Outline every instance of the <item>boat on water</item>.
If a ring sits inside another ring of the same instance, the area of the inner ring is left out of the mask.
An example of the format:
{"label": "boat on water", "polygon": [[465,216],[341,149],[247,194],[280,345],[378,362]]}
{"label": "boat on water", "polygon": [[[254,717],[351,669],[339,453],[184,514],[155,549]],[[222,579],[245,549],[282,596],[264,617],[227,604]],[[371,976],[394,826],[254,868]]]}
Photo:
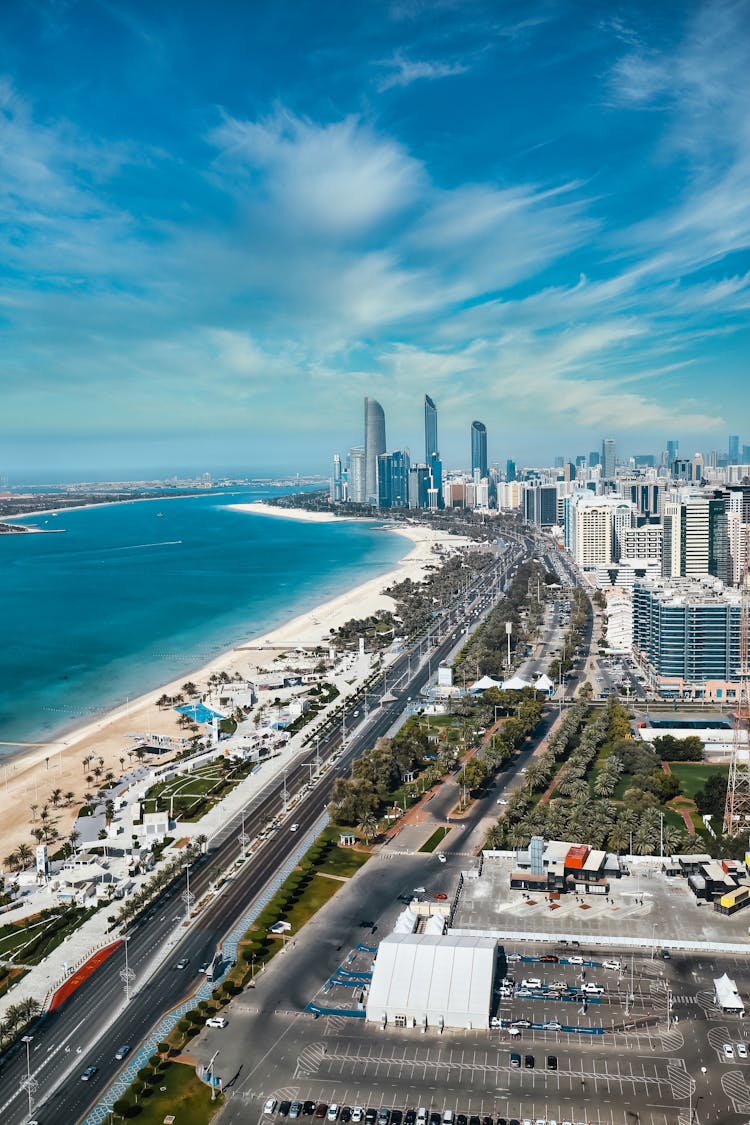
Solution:
{"label": "boat on water", "polygon": [[164,513],[160,512],[157,512],[156,514],[157,518],[162,518],[164,517]]}

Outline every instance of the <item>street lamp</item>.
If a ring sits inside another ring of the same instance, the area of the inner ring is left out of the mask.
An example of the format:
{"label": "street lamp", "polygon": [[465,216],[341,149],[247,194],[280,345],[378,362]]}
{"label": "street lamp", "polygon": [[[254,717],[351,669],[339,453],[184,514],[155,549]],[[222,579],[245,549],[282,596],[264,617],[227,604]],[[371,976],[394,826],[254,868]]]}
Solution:
{"label": "street lamp", "polygon": [[21,1082],[21,1087],[26,1089],[28,1097],[28,1109],[29,1117],[31,1117],[33,1109],[33,1095],[38,1088],[38,1083],[36,1079],[32,1077],[30,1067],[30,1044],[34,1037],[30,1035],[24,1035],[21,1040],[26,1046],[27,1075]]}

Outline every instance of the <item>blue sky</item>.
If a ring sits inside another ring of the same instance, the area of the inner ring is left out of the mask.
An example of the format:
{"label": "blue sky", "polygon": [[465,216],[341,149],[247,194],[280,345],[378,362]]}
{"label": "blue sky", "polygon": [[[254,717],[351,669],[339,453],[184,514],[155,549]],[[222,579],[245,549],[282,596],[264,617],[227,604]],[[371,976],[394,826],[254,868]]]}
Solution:
{"label": "blue sky", "polygon": [[326,468],[329,453],[361,442],[362,396],[372,393],[386,409],[389,445],[421,450],[421,400],[428,391],[439,405],[441,450],[450,465],[467,462],[469,422],[477,416],[488,426],[490,459],[526,461],[595,449],[603,435],[616,437],[623,452],[650,452],[677,436],[683,451],[725,449],[729,431],[750,444],[749,341],[750,238],[750,1],[698,3],[472,2],[461,0],[371,2],[191,0],[5,0],[0,15],[0,472],[187,466]]}

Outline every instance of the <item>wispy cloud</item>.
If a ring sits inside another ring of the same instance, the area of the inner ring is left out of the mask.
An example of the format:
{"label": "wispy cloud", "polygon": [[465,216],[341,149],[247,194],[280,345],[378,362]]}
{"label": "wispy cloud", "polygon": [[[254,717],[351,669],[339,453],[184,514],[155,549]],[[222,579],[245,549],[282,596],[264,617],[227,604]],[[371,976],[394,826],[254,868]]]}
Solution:
{"label": "wispy cloud", "polygon": [[469,64],[460,61],[450,62],[442,60],[419,60],[409,59],[399,52],[389,59],[376,64],[389,72],[382,76],[378,82],[378,89],[383,92],[394,87],[406,87],[419,80],[435,80],[465,74],[469,69]]}

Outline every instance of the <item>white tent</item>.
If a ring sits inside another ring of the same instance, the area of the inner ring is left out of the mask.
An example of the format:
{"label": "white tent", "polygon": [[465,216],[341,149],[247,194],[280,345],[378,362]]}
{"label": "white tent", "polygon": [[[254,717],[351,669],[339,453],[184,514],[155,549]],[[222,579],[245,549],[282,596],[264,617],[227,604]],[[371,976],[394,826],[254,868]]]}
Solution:
{"label": "white tent", "polygon": [[471,693],[480,693],[493,687],[501,687],[501,681],[495,680],[487,674],[480,679],[474,682],[470,689]]}
{"label": "white tent", "polygon": [[539,676],[534,686],[538,690],[547,693],[553,690],[555,686],[554,682],[544,673]]}
{"label": "white tent", "polygon": [[725,973],[722,977],[713,979],[717,1004],[724,1012],[734,1011],[744,1011],[744,1005],[739,995],[735,982]]}
{"label": "white tent", "polygon": [[392,932],[399,934],[408,934],[413,933],[417,923],[417,916],[412,910],[407,907],[398,915]]}
{"label": "white tent", "polygon": [[531,683],[523,679],[519,676],[515,676],[510,679],[503,682],[502,687],[503,690],[521,690],[532,687]]}
{"label": "white tent", "polygon": [[366,1016],[368,1021],[381,1023],[385,1020],[400,1026],[423,1026],[467,1028],[487,1027],[492,999],[492,987],[495,965],[496,940],[488,937],[393,933],[380,943],[367,1003]]}

